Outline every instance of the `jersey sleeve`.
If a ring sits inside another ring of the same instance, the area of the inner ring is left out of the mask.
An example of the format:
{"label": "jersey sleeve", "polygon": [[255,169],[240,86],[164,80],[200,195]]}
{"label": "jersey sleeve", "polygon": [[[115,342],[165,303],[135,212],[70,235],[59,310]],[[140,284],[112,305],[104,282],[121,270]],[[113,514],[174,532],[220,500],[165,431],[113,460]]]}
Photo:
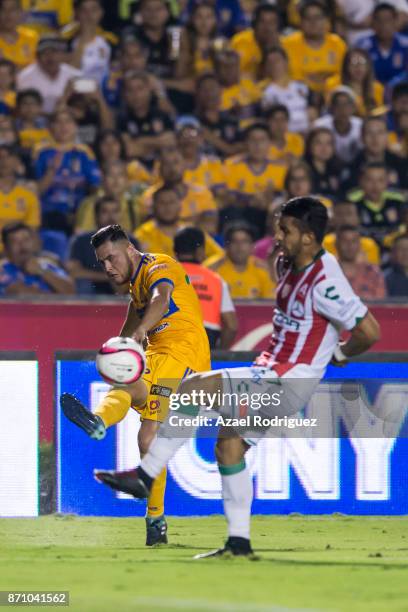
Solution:
{"label": "jersey sleeve", "polygon": [[313,290],[313,301],[314,307],[317,312],[336,326],[342,329],[348,330],[352,330],[367,313],[368,309],[354,292],[349,283],[345,277],[338,276],[325,279],[317,283]]}
{"label": "jersey sleeve", "polygon": [[145,286],[146,290],[151,292],[156,286],[162,283],[166,283],[170,285],[174,288],[177,280],[177,272],[175,269],[175,265],[170,261],[162,261],[158,260],[151,263],[146,271],[145,282]]}

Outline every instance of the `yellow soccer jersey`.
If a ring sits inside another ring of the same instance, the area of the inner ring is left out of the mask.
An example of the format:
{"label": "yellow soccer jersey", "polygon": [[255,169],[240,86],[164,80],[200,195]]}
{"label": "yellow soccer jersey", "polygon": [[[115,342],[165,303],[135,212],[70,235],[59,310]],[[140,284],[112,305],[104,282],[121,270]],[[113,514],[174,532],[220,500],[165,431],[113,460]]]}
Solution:
{"label": "yellow soccer jersey", "polygon": [[260,88],[251,80],[243,78],[240,82],[229,87],[223,88],[222,93],[220,110],[227,111],[240,106],[245,115],[245,109],[248,113],[252,105],[259,101],[261,94]]}
{"label": "yellow soccer jersey", "polygon": [[226,185],[228,190],[237,192],[239,194],[256,194],[264,191],[270,188],[273,188],[279,191],[283,190],[287,168],[285,164],[281,164],[270,161],[266,161],[262,172],[254,172],[244,157],[240,156],[236,156],[225,161]]}
{"label": "yellow soccer jersey", "polygon": [[322,46],[318,49],[310,47],[306,42],[301,32],[295,32],[282,39],[282,45],[288,54],[290,71],[293,79],[303,81],[314,91],[319,92],[323,92],[326,79],[336,74],[340,73],[343,60],[347,48],[345,43],[338,35],[330,33],[326,34],[325,40]]}
{"label": "yellow soccer jersey", "polygon": [[[182,198],[182,208],[180,216],[181,220],[186,221],[193,220],[199,216],[202,212],[217,210],[217,206],[211,191],[206,187],[192,183],[184,182],[184,195]],[[152,207],[152,196],[163,184],[161,180],[145,191],[141,197],[141,206],[145,216],[151,215]]]}
{"label": "yellow soccer jersey", "polygon": [[51,143],[53,140],[51,134],[47,128],[44,127],[42,128],[24,129],[18,130],[19,140],[21,145],[23,149],[30,150],[42,145]]}
{"label": "yellow soccer jersey", "polygon": [[225,186],[225,178],[224,167],[220,159],[214,156],[208,156],[202,155],[198,164],[195,168],[186,168],[184,175],[184,179],[188,182],[195,183],[199,185],[213,189]]}
{"label": "yellow soccer jersey", "polygon": [[72,0],[21,0],[21,8],[23,9],[25,18],[24,21],[26,26],[36,31],[41,35],[53,32],[64,26],[72,20],[73,16],[73,4]]}
{"label": "yellow soccer jersey", "polygon": [[144,183],[147,185],[151,185],[153,182],[153,178],[150,172],[146,169],[144,165],[137,160],[132,160],[127,166],[127,171],[128,177],[131,182]]}
{"label": "yellow soccer jersey", "polygon": [[195,291],[191,284],[183,267],[168,255],[145,253],[131,281],[129,289],[133,302],[140,317],[144,314],[151,295],[152,289],[160,283],[166,282],[172,286],[173,290],[168,311],[158,323],[148,333],[148,344],[146,354],[150,355],[159,353],[168,354],[196,372],[210,369],[210,351],[207,335],[203,326],[201,308]]}
{"label": "yellow soccer jersey", "polygon": [[38,34],[34,31],[26,27],[18,26],[17,29],[18,37],[15,43],[12,44],[7,42],[4,38],[0,37],[0,57],[10,60],[20,69],[35,61],[38,38]]}
{"label": "yellow soccer jersey", "polygon": [[[173,245],[173,237],[166,234],[158,227],[156,221],[153,219],[142,224],[134,233],[135,238],[138,240],[143,250],[150,252],[160,253],[175,257]],[[206,234],[205,239],[205,257],[220,256],[224,254],[224,250],[215,241],[209,234]],[[177,229],[181,229],[184,225],[180,223]]]}
{"label": "yellow soccer jersey", "polygon": [[286,166],[290,157],[298,158],[302,157],[304,150],[304,141],[301,135],[297,133],[288,132],[285,136],[285,145],[283,148],[279,148],[274,144],[272,144],[269,150],[269,158],[273,161],[282,161]]}
{"label": "yellow soccer jersey", "polygon": [[225,280],[228,285],[232,299],[269,299],[274,297],[274,290],[275,286],[270,277],[265,263],[253,256],[250,256],[246,269],[243,271],[237,269],[228,257],[218,258],[212,258],[206,261],[205,265],[219,274]]}
{"label": "yellow soccer jersey", "polygon": [[21,221],[32,227],[37,228],[40,224],[40,206],[37,196],[30,190],[17,184],[7,193],[0,191],[0,228],[9,223],[15,221]]}
{"label": "yellow soccer jersey", "polygon": [[0,100],[4,102],[10,109],[14,109],[15,108],[16,100],[16,92],[12,90],[10,90],[6,92],[1,96],[0,95]]}
{"label": "yellow soccer jersey", "polygon": [[259,66],[262,58],[262,52],[255,38],[254,32],[251,28],[234,35],[231,41],[231,48],[239,54],[240,58],[240,63],[241,73],[245,76],[250,78],[255,82],[257,79]]}

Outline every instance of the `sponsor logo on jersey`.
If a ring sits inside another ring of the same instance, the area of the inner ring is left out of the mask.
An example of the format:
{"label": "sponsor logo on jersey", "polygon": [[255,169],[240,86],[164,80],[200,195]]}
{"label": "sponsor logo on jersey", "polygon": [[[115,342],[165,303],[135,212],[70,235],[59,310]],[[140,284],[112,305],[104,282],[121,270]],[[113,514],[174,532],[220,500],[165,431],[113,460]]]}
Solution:
{"label": "sponsor logo on jersey", "polygon": [[273,319],[273,324],[283,327],[292,328],[294,331],[298,331],[300,328],[300,323],[296,320],[277,309],[275,309],[275,313]]}
{"label": "sponsor logo on jersey", "polygon": [[153,329],[148,332],[148,336],[158,333],[162,331],[170,325],[168,324],[170,323],[166,322]]}
{"label": "sponsor logo on jersey", "polygon": [[151,395],[156,395],[166,397],[170,397],[172,390],[171,388],[155,384],[154,383],[151,387],[150,392]]}

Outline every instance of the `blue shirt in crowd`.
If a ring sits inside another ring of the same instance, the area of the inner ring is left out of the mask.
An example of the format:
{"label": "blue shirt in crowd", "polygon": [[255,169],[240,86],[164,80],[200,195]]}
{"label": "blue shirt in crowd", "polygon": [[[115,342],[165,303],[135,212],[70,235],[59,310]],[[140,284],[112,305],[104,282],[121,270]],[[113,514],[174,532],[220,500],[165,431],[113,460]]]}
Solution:
{"label": "blue shirt in crowd", "polygon": [[376,78],[382,83],[386,84],[407,70],[408,64],[408,37],[400,34],[395,34],[391,49],[385,53],[380,48],[376,34],[358,39],[356,46],[367,51],[372,60]]}

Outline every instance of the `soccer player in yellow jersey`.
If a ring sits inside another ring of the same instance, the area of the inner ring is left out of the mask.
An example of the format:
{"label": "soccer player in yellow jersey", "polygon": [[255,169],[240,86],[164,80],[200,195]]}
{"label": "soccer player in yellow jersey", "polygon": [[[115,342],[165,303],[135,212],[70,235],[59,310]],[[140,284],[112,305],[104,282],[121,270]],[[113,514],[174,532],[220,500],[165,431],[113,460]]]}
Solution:
{"label": "soccer player in yellow jersey", "polygon": [[[208,339],[203,325],[200,305],[196,294],[182,266],[170,257],[162,254],[141,253],[130,243],[126,234],[119,225],[111,225],[99,230],[91,239],[97,258],[111,282],[119,286],[129,284],[130,300],[127,316],[120,333],[121,336],[132,337],[139,343],[146,342],[147,367],[143,378],[125,388],[112,388],[93,414],[86,409],[74,396],[65,393],[61,398],[61,405],[66,416],[83,429],[92,437],[100,439],[104,436],[106,428],[120,422],[131,408],[137,410],[142,418],[138,441],[141,455],[145,454],[168,410],[169,394],[176,391],[181,380],[192,372],[210,369],[210,353]],[[147,545],[167,542],[167,526],[164,517],[164,497],[166,474],[164,469],[149,497],[146,521],[147,525]]]}
{"label": "soccer player in yellow jersey", "polygon": [[[169,187],[163,186],[153,193],[152,197],[153,201],[153,217],[138,227],[134,234],[140,245],[143,251],[161,253],[175,257],[174,248],[174,238],[177,232],[186,225],[180,220],[181,204],[180,199],[175,190]],[[224,251],[207,232],[205,238],[205,258],[223,255]]]}
{"label": "soccer player in yellow jersey", "polygon": [[231,41],[231,48],[239,54],[240,58],[240,65],[243,76],[248,77],[254,81],[258,81],[258,75],[263,53],[272,46],[279,45],[279,10],[277,5],[263,2],[255,8],[253,19],[253,28],[245,30],[234,35]]}
{"label": "soccer player in yellow jersey", "polygon": [[242,222],[234,222],[225,231],[226,253],[225,257],[214,257],[204,262],[206,266],[218,273],[227,282],[232,299],[271,299],[274,295],[274,284],[270,278],[266,263],[253,256],[254,235],[250,226]]}
{"label": "soccer player in yellow jersey", "polygon": [[37,196],[32,191],[17,183],[15,174],[18,162],[16,154],[11,146],[6,144],[0,145],[0,229],[9,223],[15,221],[22,222],[33,228],[38,228],[40,224],[40,206]]}
{"label": "soccer player in yellow jersey", "polygon": [[22,14],[19,0],[1,0],[0,5],[0,56],[13,62],[18,68],[22,68],[35,61],[35,56],[38,39],[38,34],[34,31],[21,25],[22,21]]}
{"label": "soccer player in yellow jersey", "polygon": [[300,7],[301,23],[301,31],[297,31],[282,39],[282,45],[288,55],[291,75],[293,79],[305,82],[312,91],[323,93],[326,79],[340,73],[343,59],[347,48],[343,40],[336,34],[328,33],[329,23],[326,8],[320,0],[311,0]]}

